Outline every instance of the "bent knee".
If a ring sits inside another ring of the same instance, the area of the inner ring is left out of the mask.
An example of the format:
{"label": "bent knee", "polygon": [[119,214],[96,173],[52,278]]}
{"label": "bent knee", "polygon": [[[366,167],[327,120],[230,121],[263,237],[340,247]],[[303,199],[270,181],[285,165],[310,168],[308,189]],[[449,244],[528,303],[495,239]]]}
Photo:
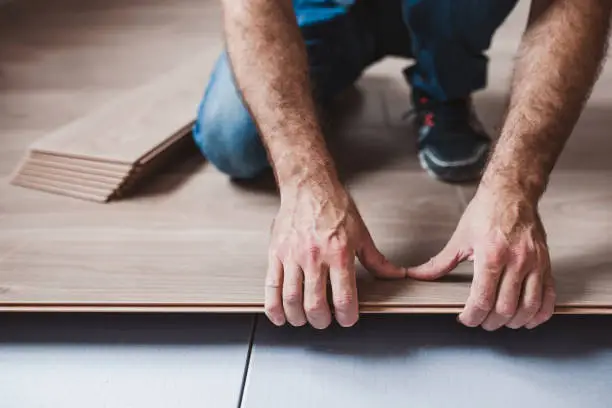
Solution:
{"label": "bent knee", "polygon": [[198,121],[195,126],[194,137],[197,145],[202,153],[217,169],[233,178],[246,179],[255,177],[268,167],[266,154],[255,129],[248,126],[238,126],[234,123],[228,123],[219,126],[215,125],[209,126]]}
{"label": "bent knee", "polygon": [[268,163],[266,153],[250,114],[244,105],[234,82],[227,59],[227,55],[223,53],[218,60],[203,99],[200,104],[193,133],[196,144],[207,159],[221,171],[234,178],[252,178],[268,167]]}

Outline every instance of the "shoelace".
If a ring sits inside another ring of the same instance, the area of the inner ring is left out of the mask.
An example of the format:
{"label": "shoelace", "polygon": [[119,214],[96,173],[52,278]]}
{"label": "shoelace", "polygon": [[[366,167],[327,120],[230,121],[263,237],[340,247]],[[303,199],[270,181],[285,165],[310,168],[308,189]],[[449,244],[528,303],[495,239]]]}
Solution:
{"label": "shoelace", "polygon": [[430,127],[434,126],[438,118],[447,126],[455,129],[468,127],[470,126],[471,114],[469,106],[464,100],[449,101],[442,103],[438,103],[432,102],[428,97],[420,97],[418,105],[412,108],[402,115],[402,119],[406,120],[415,115],[423,114],[423,125]]}

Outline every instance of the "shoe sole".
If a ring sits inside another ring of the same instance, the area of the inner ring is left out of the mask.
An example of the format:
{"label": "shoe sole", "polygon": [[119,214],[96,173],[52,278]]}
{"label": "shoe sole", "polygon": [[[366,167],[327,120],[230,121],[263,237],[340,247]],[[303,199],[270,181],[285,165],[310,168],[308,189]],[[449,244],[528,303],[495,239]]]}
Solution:
{"label": "shoe sole", "polygon": [[461,183],[472,182],[480,180],[488,155],[488,148],[486,145],[482,152],[479,153],[476,160],[465,161],[465,164],[457,165],[448,165],[451,163],[431,163],[424,151],[419,152],[418,156],[420,165],[426,172],[431,177],[439,181],[450,183]]}

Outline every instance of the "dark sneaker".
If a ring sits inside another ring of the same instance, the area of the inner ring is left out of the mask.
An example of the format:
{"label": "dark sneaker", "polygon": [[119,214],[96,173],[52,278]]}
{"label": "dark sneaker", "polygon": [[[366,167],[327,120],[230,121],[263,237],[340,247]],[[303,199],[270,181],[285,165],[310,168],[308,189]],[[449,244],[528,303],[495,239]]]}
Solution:
{"label": "dark sneaker", "polygon": [[475,114],[471,98],[439,102],[414,88],[412,97],[413,103],[414,123],[418,129],[418,146],[420,164],[432,177],[447,182],[462,182],[475,181],[479,179],[486,164],[491,146],[491,140],[483,128]]}

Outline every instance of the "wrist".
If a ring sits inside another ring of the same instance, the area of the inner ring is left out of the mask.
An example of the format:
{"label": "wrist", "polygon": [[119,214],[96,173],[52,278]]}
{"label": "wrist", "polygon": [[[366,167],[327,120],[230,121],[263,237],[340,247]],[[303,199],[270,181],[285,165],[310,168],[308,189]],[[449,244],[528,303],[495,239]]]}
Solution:
{"label": "wrist", "polygon": [[273,161],[277,180],[281,194],[285,191],[305,188],[334,189],[341,186],[338,175],[331,157],[324,147],[308,146],[299,146],[299,148],[294,147],[281,149],[281,153]]}
{"label": "wrist", "polygon": [[544,192],[545,183],[541,178],[528,173],[524,175],[522,172],[509,169],[489,167],[482,178],[476,194],[485,195],[506,201],[510,201],[527,202],[536,206]]}
{"label": "wrist", "polygon": [[543,164],[541,149],[535,147],[526,142],[527,137],[514,134],[509,135],[503,132],[489,163],[482,177],[479,188],[494,191],[498,195],[512,196],[518,199],[531,201],[537,203],[545,191],[548,182],[549,172]]}
{"label": "wrist", "polygon": [[304,192],[310,192],[314,195],[329,195],[344,189],[333,164],[330,160],[323,159],[319,156],[307,156],[298,158],[294,156],[292,160],[287,160],[287,166],[276,166],[277,180],[281,197],[287,195],[293,195],[298,190]]}

